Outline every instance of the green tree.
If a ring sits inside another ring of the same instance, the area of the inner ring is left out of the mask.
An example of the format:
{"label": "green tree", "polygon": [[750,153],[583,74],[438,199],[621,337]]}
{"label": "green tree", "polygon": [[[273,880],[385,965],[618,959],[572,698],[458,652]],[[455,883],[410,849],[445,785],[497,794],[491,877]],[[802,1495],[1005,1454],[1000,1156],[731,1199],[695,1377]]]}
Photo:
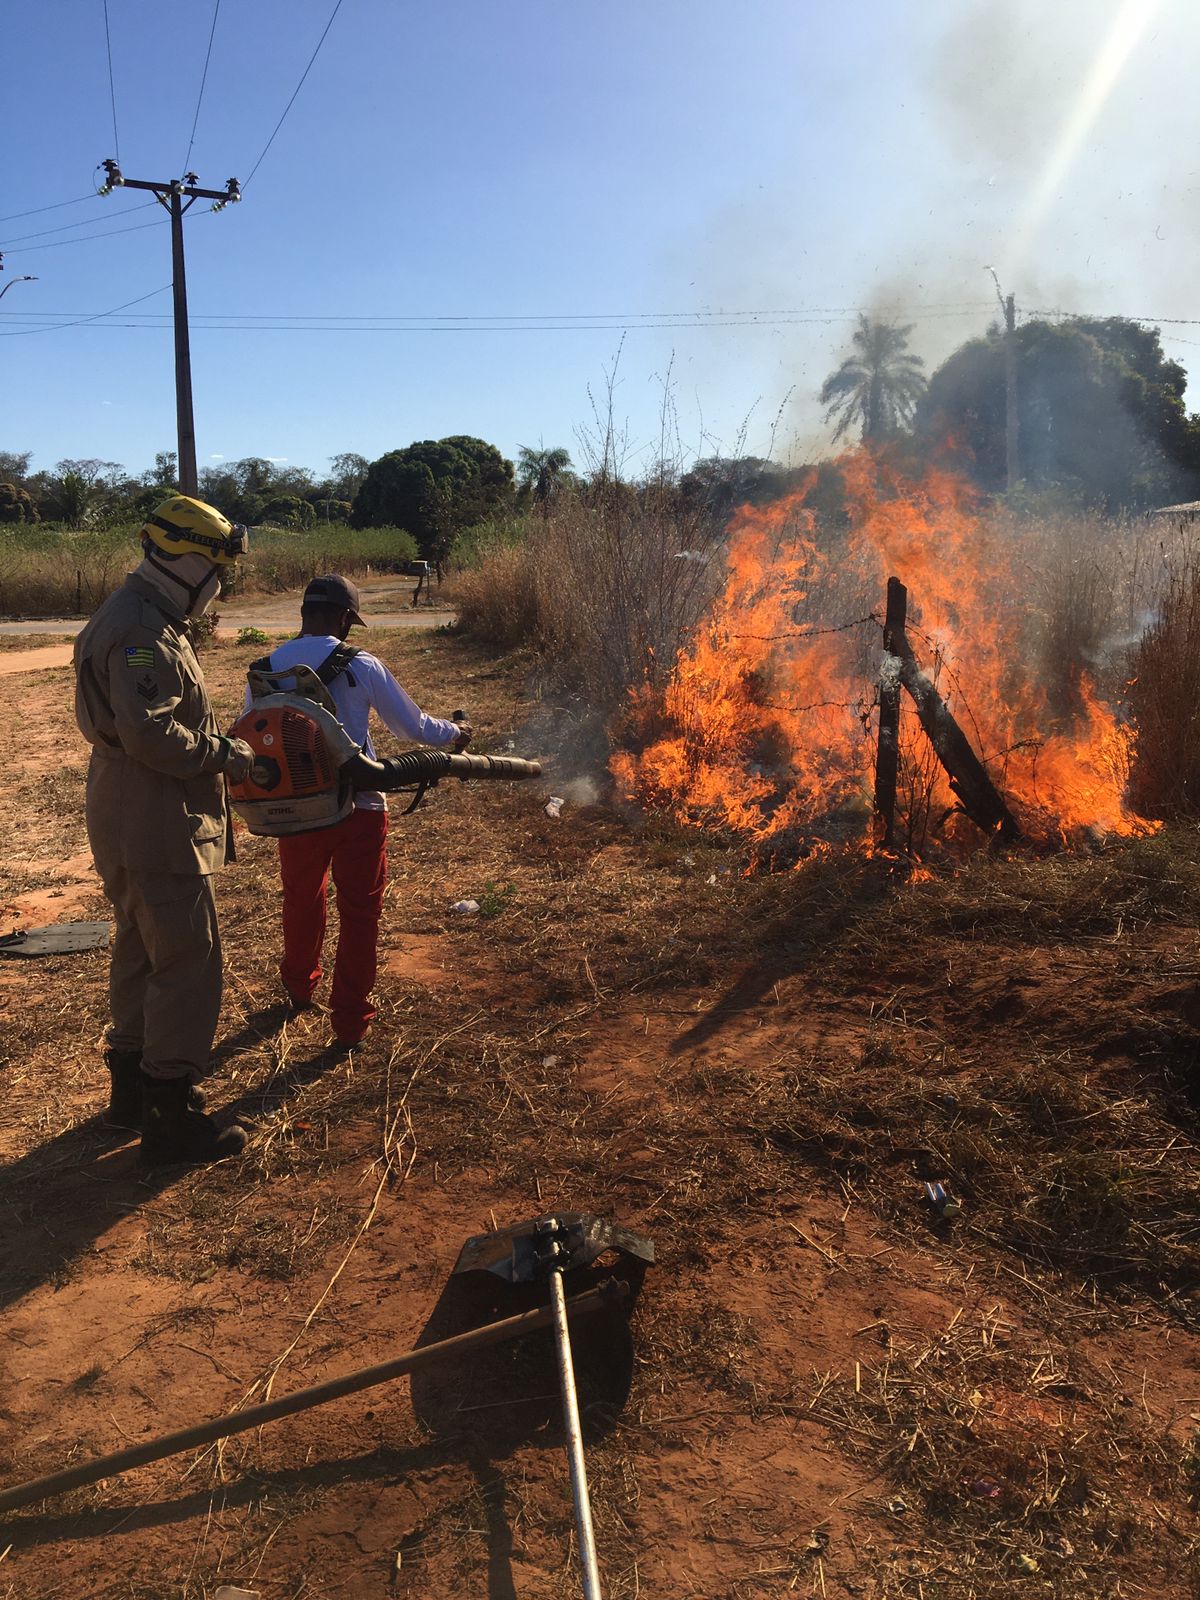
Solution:
{"label": "green tree", "polygon": [[38,509],[28,491],[12,482],[0,481],[0,523],[33,523],[39,520]]}
{"label": "green tree", "polygon": [[703,531],[716,538],[723,532],[736,508],[744,504],[761,504],[782,496],[790,485],[788,472],[770,460],[750,456],[726,458],[716,456],[697,460],[679,482],[680,502],[686,511],[700,516]]}
{"label": "green tree", "polygon": [[906,351],[911,325],[903,327],[860,314],[858,327],[853,336],[854,352],[823,383],[819,400],[827,407],[826,421],[838,420],[834,440],[840,440],[857,425],[863,442],[880,442],[895,435],[912,417],[926,385],[922,359]]}
{"label": "green tree", "polygon": [[163,491],[178,490],[177,456],[175,451],[156,451],[154,466],[143,474],[140,481],[142,485],[148,488],[156,488]]}
{"label": "green tree", "polygon": [[321,487],[322,495],[330,499],[352,501],[366,477],[370,464],[363,455],[353,452],[343,452],[330,458],[330,475]]}
{"label": "green tree", "polygon": [[513,466],[493,446],[470,436],[451,436],[439,441],[425,440],[386,454],[372,463],[354,501],[351,518],[354,527],[396,526],[406,529],[417,541],[422,557],[440,564],[445,560],[456,533],[506,506],[512,500]]}
{"label": "green tree", "polygon": [[[1016,329],[1018,414],[1021,472],[1026,485],[1037,492],[1058,489],[1105,508],[1151,504],[1173,496],[1191,497],[1200,486],[1200,419],[1188,415],[1185,404],[1186,372],[1162,352],[1158,330],[1119,318],[1077,319],[1059,324],[1033,319]],[[968,472],[983,490],[998,492],[1005,484],[1005,381],[1002,330],[995,326],[986,337],[966,342],[933,374],[917,415],[918,430],[927,441],[950,441],[963,458]]]}
{"label": "green tree", "polygon": [[260,520],[264,523],[287,528],[302,528],[311,526],[315,522],[316,514],[312,505],[309,501],[297,495],[280,494],[262,504]]}
{"label": "green tree", "polygon": [[544,507],[553,497],[565,474],[571,470],[571,456],[564,447],[547,447],[540,445],[536,448],[519,446],[516,470],[517,487],[531,497],[534,503]]}

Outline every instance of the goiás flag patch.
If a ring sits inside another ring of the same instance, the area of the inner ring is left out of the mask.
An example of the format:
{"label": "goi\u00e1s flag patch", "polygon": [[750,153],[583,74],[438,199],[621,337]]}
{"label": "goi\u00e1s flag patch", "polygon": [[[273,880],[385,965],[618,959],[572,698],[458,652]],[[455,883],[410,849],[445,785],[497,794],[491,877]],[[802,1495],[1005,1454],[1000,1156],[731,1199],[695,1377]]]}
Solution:
{"label": "goi\u00e1s flag patch", "polygon": [[124,654],[127,668],[138,670],[143,670],[154,667],[155,663],[154,652],[151,646],[132,646],[125,648]]}

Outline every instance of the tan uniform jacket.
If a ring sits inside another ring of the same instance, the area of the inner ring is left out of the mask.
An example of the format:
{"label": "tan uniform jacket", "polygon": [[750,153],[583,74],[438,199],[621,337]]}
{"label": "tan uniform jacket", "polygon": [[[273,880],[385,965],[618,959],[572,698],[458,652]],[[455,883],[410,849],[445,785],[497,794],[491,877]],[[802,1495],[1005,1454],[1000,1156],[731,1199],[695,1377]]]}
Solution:
{"label": "tan uniform jacket", "polygon": [[101,606],[78,637],[75,648],[77,723],[93,749],[87,778],[87,825],[96,865],[102,876],[115,867],[140,874],[209,875],[233,857],[222,767],[227,754],[196,657],[186,635],[185,624],[153,586],[134,573]]}

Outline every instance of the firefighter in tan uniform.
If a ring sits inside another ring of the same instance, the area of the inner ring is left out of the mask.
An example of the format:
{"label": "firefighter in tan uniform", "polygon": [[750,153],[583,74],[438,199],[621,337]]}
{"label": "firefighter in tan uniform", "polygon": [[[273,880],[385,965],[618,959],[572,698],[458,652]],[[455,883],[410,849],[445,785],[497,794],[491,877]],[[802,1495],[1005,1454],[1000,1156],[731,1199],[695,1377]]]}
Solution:
{"label": "firefighter in tan uniform", "polygon": [[222,998],[222,957],[211,875],[233,856],[224,782],[245,776],[252,757],[249,745],[221,736],[188,633],[187,620],[203,613],[219,591],[221,571],[247,549],[246,533],[204,503],[179,494],[159,505],[141,530],[144,559],[83,629],[75,646],[77,724],[93,749],[87,779],[86,820],[95,864],[116,917],[110,976],[111,1016],[106,1055],[112,1081],[108,1121],[115,1126],[142,1129],[141,1157],[149,1164],[220,1159],[245,1147],[241,1128],[218,1129],[194,1083],[206,1074]]}

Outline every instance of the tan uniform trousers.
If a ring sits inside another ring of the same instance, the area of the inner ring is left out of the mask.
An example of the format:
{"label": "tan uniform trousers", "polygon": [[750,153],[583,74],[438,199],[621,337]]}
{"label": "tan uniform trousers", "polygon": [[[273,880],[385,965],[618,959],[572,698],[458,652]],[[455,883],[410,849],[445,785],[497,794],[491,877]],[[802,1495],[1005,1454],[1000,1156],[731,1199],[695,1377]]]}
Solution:
{"label": "tan uniform trousers", "polygon": [[196,1080],[207,1073],[222,999],[222,957],[211,875],[135,873],[114,864],[100,870],[104,889],[114,908],[116,929],[111,953],[110,994],[112,1021],[106,1040],[113,1049],[141,1052],[143,1069],[150,1078]]}

